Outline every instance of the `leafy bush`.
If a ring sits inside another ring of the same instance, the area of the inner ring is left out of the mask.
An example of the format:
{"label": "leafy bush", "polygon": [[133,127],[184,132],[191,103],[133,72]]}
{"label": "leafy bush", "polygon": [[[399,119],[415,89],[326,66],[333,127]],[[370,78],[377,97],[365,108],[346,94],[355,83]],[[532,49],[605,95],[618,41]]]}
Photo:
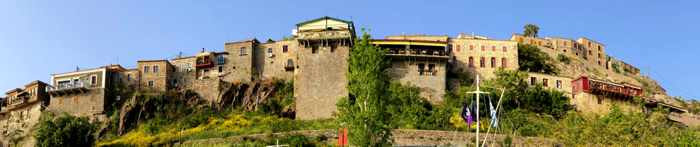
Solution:
{"label": "leafy bush", "polygon": [[610,66],[612,66],[614,72],[615,71],[617,73],[621,73],[620,68],[618,63],[614,63]]}
{"label": "leafy bush", "polygon": [[561,62],[566,64],[570,64],[571,60],[569,57],[563,54],[558,54],[557,59]]}
{"label": "leafy bush", "polygon": [[518,56],[519,70],[524,71],[537,72],[549,74],[557,74],[558,70],[554,65],[551,58],[545,53],[541,51],[538,47],[531,45],[522,44],[518,44]]}
{"label": "leafy bush", "polygon": [[96,139],[94,135],[97,128],[97,126],[89,122],[86,117],[76,117],[65,114],[59,116],[54,118],[53,114],[48,113],[44,113],[41,118],[38,124],[38,128],[34,136],[37,140],[36,146],[46,147],[53,146],[93,146]]}

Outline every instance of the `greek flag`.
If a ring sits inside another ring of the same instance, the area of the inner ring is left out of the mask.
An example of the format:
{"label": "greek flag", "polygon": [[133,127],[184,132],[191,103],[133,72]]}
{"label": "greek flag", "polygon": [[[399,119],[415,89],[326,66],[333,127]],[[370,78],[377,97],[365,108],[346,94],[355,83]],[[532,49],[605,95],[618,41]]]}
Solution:
{"label": "greek flag", "polygon": [[491,123],[493,128],[499,127],[498,126],[498,119],[496,115],[496,111],[491,102],[491,100],[489,100],[489,104],[491,119]]}

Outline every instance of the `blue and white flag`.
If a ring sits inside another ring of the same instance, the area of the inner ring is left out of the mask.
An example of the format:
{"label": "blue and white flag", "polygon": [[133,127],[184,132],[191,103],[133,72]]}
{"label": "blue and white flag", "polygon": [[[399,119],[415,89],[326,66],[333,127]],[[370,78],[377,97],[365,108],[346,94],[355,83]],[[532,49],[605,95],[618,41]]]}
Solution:
{"label": "blue and white flag", "polygon": [[491,119],[491,123],[493,128],[499,127],[498,126],[498,119],[496,115],[497,111],[496,110],[493,106],[491,102],[491,100],[489,100],[489,104]]}

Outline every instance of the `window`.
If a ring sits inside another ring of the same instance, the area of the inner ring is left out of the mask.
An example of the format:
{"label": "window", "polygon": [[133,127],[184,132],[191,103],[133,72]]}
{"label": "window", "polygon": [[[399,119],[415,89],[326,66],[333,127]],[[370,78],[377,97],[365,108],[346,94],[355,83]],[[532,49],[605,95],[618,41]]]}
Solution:
{"label": "window", "polygon": [[143,68],[143,72],[146,73],[148,73],[150,69],[150,67],[148,66],[144,66]]}
{"label": "window", "polygon": [[483,44],[481,47],[481,51],[485,51],[485,46]]}
{"label": "window", "polygon": [[267,51],[268,57],[272,57],[273,56],[273,52],[272,48],[268,48]]}
{"label": "window", "polygon": [[97,83],[97,76],[93,76],[95,75],[91,76],[91,85],[96,85]]}
{"label": "window", "polygon": [[127,81],[131,81],[131,74],[127,74]]}
{"label": "window", "polygon": [[496,52],[494,51],[496,51],[496,46],[492,46],[492,51]]}
{"label": "window", "polygon": [[474,67],[474,58],[470,56],[468,60],[468,66],[470,67]]}
{"label": "window", "polygon": [[290,71],[294,69],[293,59],[292,61],[292,59],[288,59],[287,62],[286,66],[285,64],[285,69],[286,71]]}
{"label": "window", "polygon": [[544,87],[548,87],[548,79],[544,78],[543,81],[543,85]]}
{"label": "window", "polygon": [[474,49],[474,46],[473,45],[469,45],[469,49],[472,50]]}
{"label": "window", "polygon": [[240,54],[238,55],[242,56],[246,55],[246,48],[245,47],[241,47],[240,50]]}
{"label": "window", "polygon": [[223,54],[219,55],[217,55],[217,63],[218,65],[222,65],[225,64],[225,58]]}
{"label": "window", "polygon": [[456,50],[458,52],[460,52],[461,48],[461,46],[459,45],[457,45]]}
{"label": "window", "polygon": [[591,55],[592,55],[592,51],[590,50],[588,50],[588,54]]}
{"label": "window", "polygon": [[288,45],[283,45],[282,49],[283,47],[283,53],[287,53],[288,51]]}
{"label": "window", "polygon": [[599,52],[602,51],[602,47],[600,46],[598,46],[598,50]]}
{"label": "window", "polygon": [[218,66],[218,72],[221,73],[223,72],[223,66]]}
{"label": "window", "polygon": [[148,81],[148,87],[153,87],[154,85],[154,81]]}
{"label": "window", "polygon": [[435,74],[435,70],[434,67],[435,69],[435,64],[429,64],[428,67],[428,75],[434,75]]}
{"label": "window", "polygon": [[486,67],[485,63],[486,65],[485,60],[485,59],[486,58],[482,57],[480,59],[480,66],[481,68],[485,68]]}
{"label": "window", "polygon": [[556,80],[556,88],[561,89],[562,87],[562,81],[560,80]]}
{"label": "window", "polygon": [[155,65],[154,67],[153,65],[153,72],[155,73],[159,72],[159,66]]}
{"label": "window", "polygon": [[424,71],[425,65],[421,63],[422,64],[418,64],[418,69],[419,75],[424,75]]}
{"label": "window", "polygon": [[312,53],[315,54],[318,52],[318,46],[314,45],[310,46],[312,47]]}
{"label": "window", "polygon": [[507,52],[507,47],[505,46],[502,47],[503,52]]}
{"label": "window", "polygon": [[497,58],[493,57],[491,59],[491,68],[495,68],[496,66],[496,59]]}
{"label": "window", "polygon": [[531,85],[535,85],[537,81],[537,78],[535,77],[531,77],[530,79],[530,83]]}
{"label": "window", "polygon": [[502,58],[501,61],[502,62],[501,65],[502,68],[507,68],[508,64],[507,63],[507,59],[506,58]]}

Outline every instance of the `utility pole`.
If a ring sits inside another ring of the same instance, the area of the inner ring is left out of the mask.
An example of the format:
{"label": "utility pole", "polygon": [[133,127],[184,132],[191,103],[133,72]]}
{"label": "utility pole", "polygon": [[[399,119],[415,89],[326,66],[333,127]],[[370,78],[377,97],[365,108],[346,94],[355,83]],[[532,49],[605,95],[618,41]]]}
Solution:
{"label": "utility pole", "polygon": [[476,112],[475,110],[476,116],[476,137],[475,146],[479,146],[479,134],[480,130],[479,111],[479,104],[480,94],[489,94],[486,92],[480,91],[480,82],[479,75],[476,75],[476,91],[468,92],[467,93],[477,94],[476,95]]}

